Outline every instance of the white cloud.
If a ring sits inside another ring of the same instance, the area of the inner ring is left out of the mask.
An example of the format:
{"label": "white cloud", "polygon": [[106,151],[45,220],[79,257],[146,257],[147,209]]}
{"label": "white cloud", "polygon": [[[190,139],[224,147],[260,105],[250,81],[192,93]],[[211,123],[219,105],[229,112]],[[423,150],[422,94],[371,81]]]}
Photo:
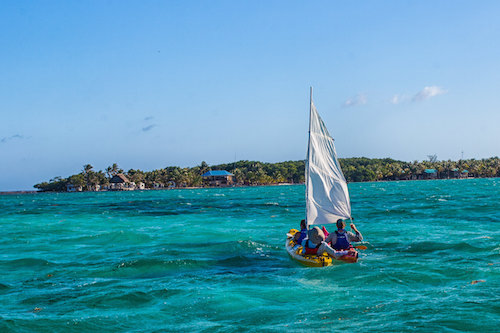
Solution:
{"label": "white cloud", "polygon": [[355,96],[346,100],[343,104],[344,107],[349,107],[366,104],[367,100],[366,95],[364,94],[359,94]]}
{"label": "white cloud", "polygon": [[447,93],[447,90],[442,89],[441,87],[435,86],[429,86],[425,87],[415,95],[412,99],[413,102],[417,102],[425,100],[430,98],[433,97]]}
{"label": "white cloud", "polygon": [[407,96],[404,95],[400,95],[396,94],[391,98],[390,103],[393,104],[399,104],[407,100],[408,99]]}

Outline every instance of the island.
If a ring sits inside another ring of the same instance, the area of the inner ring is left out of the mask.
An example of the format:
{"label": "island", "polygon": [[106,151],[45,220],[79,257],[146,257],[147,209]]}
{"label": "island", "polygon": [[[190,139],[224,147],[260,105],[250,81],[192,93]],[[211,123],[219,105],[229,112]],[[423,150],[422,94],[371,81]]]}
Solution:
{"label": "island", "polygon": [[[115,191],[207,187],[244,186],[287,184],[298,184],[304,182],[305,160],[272,163],[242,160],[237,162],[209,166],[205,161],[194,167],[187,167],[169,166],[162,169],[147,171],[132,169],[125,172],[115,163],[104,170],[95,171],[92,165],[86,164],[80,172],[66,178],[56,177],[48,181],[39,183],[33,186],[39,191],[75,192],[90,191]],[[435,155],[431,155],[428,160],[408,162],[400,161],[389,158],[380,159],[360,157],[339,159],[345,177],[348,182],[389,181],[439,179],[447,179],[500,177],[500,159],[496,157],[484,159],[471,159],[455,161],[438,161]]]}

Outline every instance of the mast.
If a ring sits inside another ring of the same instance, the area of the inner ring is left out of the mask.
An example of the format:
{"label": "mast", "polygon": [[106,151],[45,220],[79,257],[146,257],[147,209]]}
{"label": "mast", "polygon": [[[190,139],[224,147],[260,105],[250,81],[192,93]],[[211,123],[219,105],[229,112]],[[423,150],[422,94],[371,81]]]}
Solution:
{"label": "mast", "polygon": [[309,205],[307,203],[309,199],[308,191],[309,183],[309,168],[310,152],[311,130],[312,108],[313,103],[312,100],[313,87],[311,85],[310,90],[310,106],[309,121],[308,140],[308,144],[306,160],[305,165],[305,172],[306,194],[306,225],[307,229],[309,226],[309,222],[307,217],[308,215],[308,207]]}

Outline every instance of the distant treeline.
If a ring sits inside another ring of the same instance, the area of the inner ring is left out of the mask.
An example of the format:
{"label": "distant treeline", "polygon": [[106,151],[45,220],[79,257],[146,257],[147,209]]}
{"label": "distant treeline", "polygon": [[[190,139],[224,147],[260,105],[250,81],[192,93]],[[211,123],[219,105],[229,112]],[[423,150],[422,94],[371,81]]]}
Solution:
{"label": "distant treeline", "polygon": [[[146,171],[131,169],[125,172],[115,164],[102,171],[95,171],[90,164],[85,165],[80,173],[71,176],[67,178],[56,177],[48,182],[43,182],[33,186],[42,191],[66,191],[67,185],[80,186],[85,190],[95,190],[98,184],[101,188],[106,187],[112,177],[118,174],[123,174],[132,182],[145,184],[146,188],[166,187],[173,184],[177,187],[196,187],[203,186],[202,174],[211,170],[225,170],[234,174],[236,185],[264,185],[284,183],[304,183],[305,160],[274,163],[266,163],[254,161],[243,161],[209,166],[206,162],[191,168],[184,168],[172,166],[156,170]],[[348,182],[355,182],[389,180],[405,180],[435,178],[439,179],[472,177],[500,177],[500,159],[496,157],[478,160],[474,159],[454,161],[438,161],[435,156],[429,156],[429,161],[423,161],[405,162],[391,159],[349,158],[339,159],[345,177]]]}

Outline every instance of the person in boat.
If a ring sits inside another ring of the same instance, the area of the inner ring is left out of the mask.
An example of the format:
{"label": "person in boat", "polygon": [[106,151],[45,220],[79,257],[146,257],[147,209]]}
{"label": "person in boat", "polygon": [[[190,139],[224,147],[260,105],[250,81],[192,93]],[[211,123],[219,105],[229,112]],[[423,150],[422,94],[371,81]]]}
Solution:
{"label": "person in boat", "polygon": [[352,249],[351,242],[359,242],[363,240],[361,233],[357,230],[356,226],[352,223],[350,225],[351,228],[355,233],[350,232],[345,230],[346,223],[342,219],[338,219],[336,224],[338,230],[329,234],[325,241],[326,243],[330,243],[332,248],[336,250],[345,250]]}
{"label": "person in boat", "polygon": [[297,244],[301,244],[303,240],[307,237],[308,232],[306,224],[305,219],[302,219],[300,223],[300,226],[301,230],[295,234],[295,240]]}
{"label": "person in boat", "polygon": [[325,241],[325,236],[322,230],[318,227],[313,227],[309,232],[308,238],[304,239],[302,243],[303,249],[303,254],[314,255],[321,255],[326,252],[329,255],[337,258],[347,254],[350,252],[347,250],[342,250],[338,251],[329,246]]}

